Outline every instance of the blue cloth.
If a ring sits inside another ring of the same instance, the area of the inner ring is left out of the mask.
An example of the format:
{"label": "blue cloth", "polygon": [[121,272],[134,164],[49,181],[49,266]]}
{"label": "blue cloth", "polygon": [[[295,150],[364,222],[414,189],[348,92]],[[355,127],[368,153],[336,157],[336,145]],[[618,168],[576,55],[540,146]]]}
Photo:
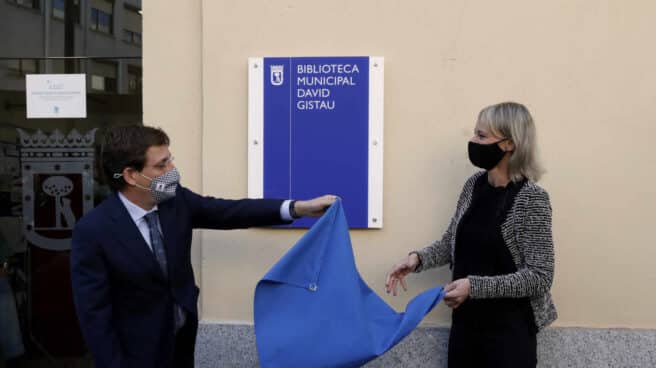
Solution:
{"label": "blue cloth", "polygon": [[433,288],[423,292],[410,301],[404,313],[397,313],[367,286],[358,273],[355,263],[346,219],[339,199],[327,212],[282,258],[259,282],[255,290],[254,312],[255,328],[260,364],[263,368],[278,367],[292,368],[297,367],[357,367],[383,354],[409,334],[444,296],[442,287]]}

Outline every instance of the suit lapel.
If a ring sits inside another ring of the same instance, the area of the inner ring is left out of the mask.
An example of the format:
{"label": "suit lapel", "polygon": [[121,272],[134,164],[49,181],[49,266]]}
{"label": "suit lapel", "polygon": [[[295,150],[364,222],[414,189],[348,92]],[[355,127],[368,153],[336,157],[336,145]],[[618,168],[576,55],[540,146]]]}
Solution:
{"label": "suit lapel", "polygon": [[119,242],[129,254],[131,254],[133,259],[159,278],[165,281],[165,277],[160,268],[154,255],[125,207],[118,197],[117,193],[113,193],[109,200],[111,204],[110,216],[114,222],[116,231],[115,235]]}

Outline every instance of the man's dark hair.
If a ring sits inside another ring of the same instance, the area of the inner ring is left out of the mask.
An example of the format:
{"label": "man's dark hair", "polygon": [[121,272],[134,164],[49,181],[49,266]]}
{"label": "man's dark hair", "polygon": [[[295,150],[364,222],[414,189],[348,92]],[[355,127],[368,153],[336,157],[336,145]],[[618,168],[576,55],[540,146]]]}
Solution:
{"label": "man's dark hair", "polygon": [[131,125],[129,126],[118,126],[108,129],[103,138],[100,149],[100,158],[105,181],[113,191],[119,191],[124,188],[127,184],[122,177],[114,178],[114,174],[120,174],[127,166],[136,170],[141,171],[145,165],[147,149],[153,146],[169,145],[169,138],[165,132],[159,128],[155,128],[141,125]]}

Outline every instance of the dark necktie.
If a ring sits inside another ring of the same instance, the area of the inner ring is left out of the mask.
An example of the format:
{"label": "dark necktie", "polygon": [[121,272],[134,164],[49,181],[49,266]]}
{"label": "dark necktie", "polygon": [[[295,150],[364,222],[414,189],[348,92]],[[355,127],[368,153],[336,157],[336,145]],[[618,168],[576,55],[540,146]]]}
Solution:
{"label": "dark necktie", "polygon": [[168,277],[168,273],[166,255],[164,247],[163,240],[162,236],[159,230],[159,224],[157,212],[156,210],[145,215],[145,219],[148,225],[150,234],[151,244],[152,250],[161,269],[167,279]]}
{"label": "dark necktie", "polygon": [[[152,250],[161,269],[164,275],[168,278],[168,273],[166,255],[164,247],[162,235],[159,230],[159,222],[157,212],[156,210],[145,215],[145,219],[149,228]],[[176,303],[174,307],[174,320],[176,333],[184,324],[186,319],[185,313],[182,308]]]}

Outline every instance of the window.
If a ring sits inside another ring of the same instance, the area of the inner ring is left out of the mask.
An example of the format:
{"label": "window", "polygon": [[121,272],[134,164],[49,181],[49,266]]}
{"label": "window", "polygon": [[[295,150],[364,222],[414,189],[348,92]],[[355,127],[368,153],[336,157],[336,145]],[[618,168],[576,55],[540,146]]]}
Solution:
{"label": "window", "polygon": [[90,75],[91,81],[91,89],[96,92],[117,93],[117,64],[108,62],[92,62]]}
{"label": "window", "polygon": [[137,45],[141,45],[142,43],[141,33],[134,32],[126,29],[124,31],[124,41]]}
{"label": "window", "polygon": [[90,25],[90,29],[109,34],[113,34],[113,3],[108,1],[96,0],[91,3]]}
{"label": "window", "polygon": [[25,7],[35,9],[40,9],[40,0],[9,0],[9,2]]}
{"label": "window", "polygon": [[[66,0],[52,0],[52,15],[54,18],[64,20],[65,16]],[[73,0],[75,10],[73,16],[75,22],[79,24],[80,20],[80,15],[79,17],[80,11],[79,0]]]}
{"label": "window", "polygon": [[123,35],[123,39],[125,42],[137,45],[142,45],[141,29],[142,31],[142,20],[140,12],[140,9],[127,4],[125,4],[124,8],[123,27],[124,25]]}
{"label": "window", "polygon": [[112,92],[116,93],[118,89],[117,80],[116,78],[105,77],[105,91],[108,92]]}
{"label": "window", "polygon": [[8,68],[11,74],[15,76],[23,76],[27,74],[37,74],[39,71],[38,65],[38,60],[32,59],[13,59],[8,61]]}
{"label": "window", "polygon": [[73,60],[50,60],[51,65],[51,69],[50,71],[54,74],[63,74],[67,73],[66,68],[67,64],[72,62],[73,66],[72,67],[74,73],[82,73],[83,69],[81,68],[83,61],[79,59],[75,59]]}
{"label": "window", "polygon": [[113,33],[113,15],[94,8],[92,8],[91,13],[90,28],[104,33],[111,34]]}
{"label": "window", "polygon": [[107,92],[117,92],[117,82],[116,78],[107,77],[96,75],[91,75],[91,88],[96,91]]}
{"label": "window", "polygon": [[96,75],[91,75],[91,88],[94,90],[103,91],[105,90],[105,86],[104,77]]}
{"label": "window", "polygon": [[140,68],[131,66],[128,66],[128,94],[141,94],[142,88],[142,72]]}

